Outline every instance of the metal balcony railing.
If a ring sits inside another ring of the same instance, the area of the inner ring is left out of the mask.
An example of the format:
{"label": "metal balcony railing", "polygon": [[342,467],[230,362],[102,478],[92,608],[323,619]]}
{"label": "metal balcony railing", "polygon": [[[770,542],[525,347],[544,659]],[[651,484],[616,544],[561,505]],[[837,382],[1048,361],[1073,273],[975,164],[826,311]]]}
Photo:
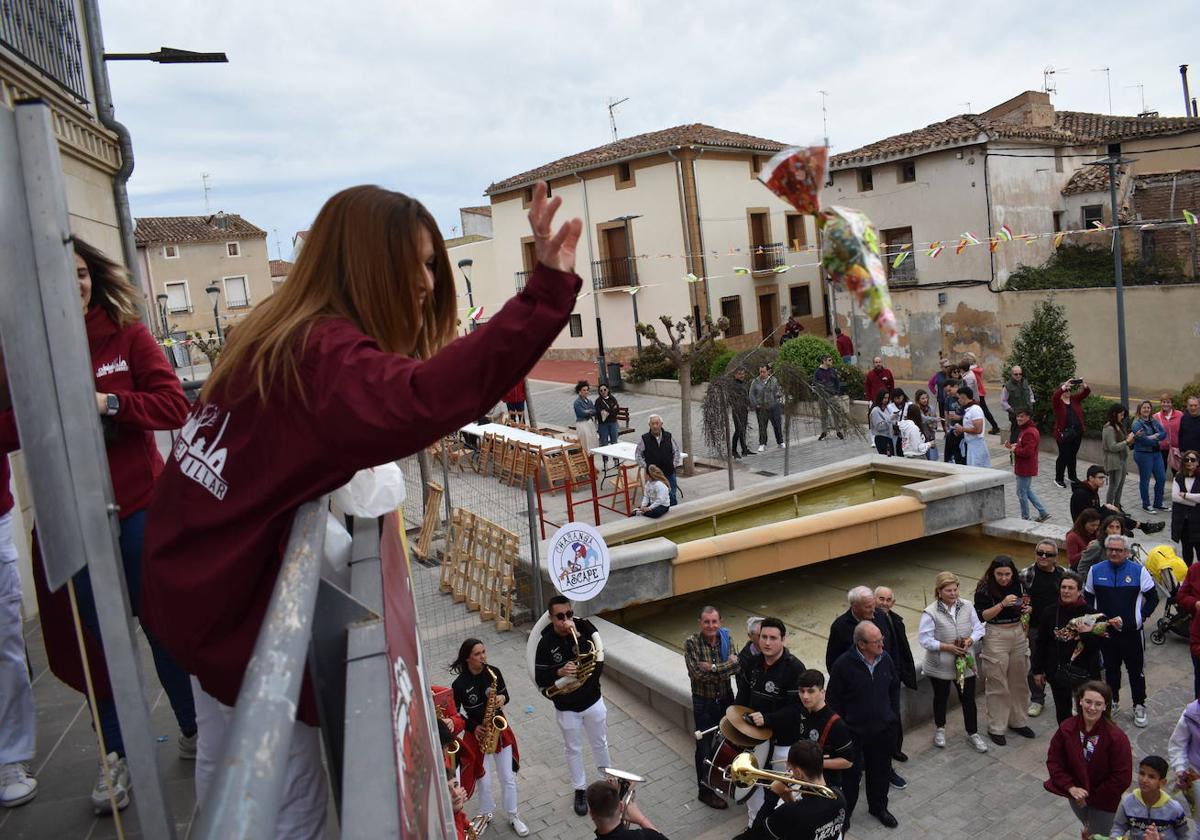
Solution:
{"label": "metal balcony railing", "polygon": [[784,247],[783,243],[770,243],[759,245],[751,245],[751,253],[752,271],[757,273],[769,271],[786,264]]}
{"label": "metal balcony railing", "polygon": [[593,288],[597,290],[621,288],[639,285],[637,272],[636,257],[623,257],[592,261]]}
{"label": "metal balcony railing", "polygon": [[515,273],[515,288],[518,293],[524,289],[529,278],[533,272],[531,271],[519,271]]}
{"label": "metal balcony railing", "polygon": [[75,14],[75,4],[69,0],[4,0],[0,5],[0,43],[17,54],[80,100],[87,102],[87,89],[80,31]]}

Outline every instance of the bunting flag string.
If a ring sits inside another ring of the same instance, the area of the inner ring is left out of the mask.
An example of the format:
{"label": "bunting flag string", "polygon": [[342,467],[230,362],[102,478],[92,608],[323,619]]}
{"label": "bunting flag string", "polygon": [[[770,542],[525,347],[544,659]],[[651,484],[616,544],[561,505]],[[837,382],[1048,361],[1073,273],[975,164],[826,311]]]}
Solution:
{"label": "bunting flag string", "polygon": [[1189,210],[1184,209],[1182,212],[1186,225],[1193,226],[1197,224],[1197,218],[1196,214]]}

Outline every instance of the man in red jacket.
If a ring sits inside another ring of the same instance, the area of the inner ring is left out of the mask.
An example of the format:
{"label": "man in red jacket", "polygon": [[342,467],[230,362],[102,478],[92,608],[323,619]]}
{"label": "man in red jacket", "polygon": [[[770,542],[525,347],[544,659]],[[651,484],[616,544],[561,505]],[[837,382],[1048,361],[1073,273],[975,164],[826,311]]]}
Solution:
{"label": "man in red jacket", "polygon": [[882,391],[891,392],[895,387],[895,381],[892,372],[884,366],[881,356],[874,356],[873,361],[873,366],[866,374],[864,386],[865,395],[868,402],[873,402],[876,394]]}
{"label": "man in red jacket", "polygon": [[1038,510],[1037,522],[1043,522],[1049,519],[1050,515],[1032,488],[1032,479],[1038,474],[1039,468],[1038,456],[1040,444],[1040,432],[1032,421],[1028,407],[1016,410],[1015,416],[1020,431],[1016,443],[1004,442],[1003,446],[1014,455],[1014,472],[1016,479],[1016,491],[1022,518],[1029,520],[1029,508],[1031,503]]}
{"label": "man in red jacket", "polygon": [[1200,563],[1193,563],[1189,568],[1183,584],[1179,588],[1176,597],[1176,601],[1179,607],[1185,612],[1191,613],[1193,617],[1190,629],[1189,640],[1194,676],[1194,689],[1196,696],[1200,698],[1200,611],[1196,608],[1200,600]]}

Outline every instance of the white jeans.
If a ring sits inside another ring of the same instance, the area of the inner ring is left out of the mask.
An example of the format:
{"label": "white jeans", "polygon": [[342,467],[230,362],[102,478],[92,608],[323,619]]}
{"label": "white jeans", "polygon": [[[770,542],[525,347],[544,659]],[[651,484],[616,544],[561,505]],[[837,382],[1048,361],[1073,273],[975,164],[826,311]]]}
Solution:
{"label": "white jeans", "polygon": [[[321,761],[321,748],[318,728],[296,721],[292,735],[283,795],[274,835],[277,840],[319,840],[324,837],[328,789]],[[191,677],[195,702],[198,736],[195,775],[196,800],[199,807],[204,808],[206,795],[215,775],[234,710],[204,692],[196,678]]]}
{"label": "white jeans", "polygon": [[512,746],[506,746],[498,752],[484,757],[485,774],[477,783],[479,794],[479,813],[492,813],[495,809],[494,792],[492,788],[492,781],[498,777],[502,791],[503,803],[506,814],[510,816],[518,813],[518,799],[516,782],[512,767]]}
{"label": "white jeans", "polygon": [[582,712],[556,711],[556,719],[564,737],[564,750],[572,785],[575,790],[585,790],[587,785],[585,772],[582,759],[582,742],[585,729],[591,746],[592,755],[597,767],[611,766],[606,733],[606,708],[603,697]]}
{"label": "white jeans", "polygon": [[[774,772],[781,772],[777,766],[771,763],[777,758],[786,758],[788,751],[787,747],[774,745],[769,740],[756,746],[753,752],[760,768]],[[746,801],[746,805],[748,812],[748,826],[752,826],[758,812],[764,803],[765,789],[762,785],[756,785],[752,794]]]}
{"label": "white jeans", "polygon": [[0,517],[0,764],[29,761],[34,757],[35,742],[33,697],[26,664],[21,621],[22,587],[16,562],[17,554],[11,535],[13,515],[10,511]]}

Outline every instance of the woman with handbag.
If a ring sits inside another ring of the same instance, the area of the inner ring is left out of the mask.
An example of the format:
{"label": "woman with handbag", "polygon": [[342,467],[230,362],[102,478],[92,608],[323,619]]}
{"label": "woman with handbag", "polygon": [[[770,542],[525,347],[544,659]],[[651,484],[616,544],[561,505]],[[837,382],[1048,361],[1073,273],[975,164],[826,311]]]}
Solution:
{"label": "woman with handbag", "polygon": [[[608,384],[602,383],[598,387],[598,396],[594,404],[597,428],[599,439],[599,446],[614,444],[619,441],[619,429],[617,412],[620,408],[617,399],[612,395]],[[603,456],[603,463],[606,470],[608,464],[609,456]]]}
{"label": "woman with handbag", "polygon": [[1046,762],[1049,778],[1044,784],[1045,789],[1053,794],[1067,798],[1073,811],[1082,824],[1082,837],[1086,839],[1096,835],[1108,836],[1123,794],[1133,779],[1132,749],[1128,737],[1111,719],[1112,695],[1109,686],[1101,681],[1088,681],[1075,693],[1080,712],[1061,723],[1051,741]]}
{"label": "woman with handbag", "polygon": [[1100,636],[1093,633],[1080,634],[1071,628],[1071,621],[1089,613],[1089,608],[1082,595],[1082,580],[1076,573],[1066,572],[1060,582],[1058,602],[1043,611],[1032,656],[1031,673],[1039,687],[1049,684],[1055,705],[1056,718],[1059,724],[1071,716],[1074,691],[1084,682],[1101,679]]}
{"label": "woman with handbag", "polygon": [[1058,454],[1055,467],[1055,483],[1062,488],[1066,488],[1064,477],[1069,478],[1072,484],[1077,483],[1076,459],[1083,438],[1084,424],[1082,405],[1084,399],[1091,394],[1090,389],[1082,379],[1077,378],[1066,381],[1056,389],[1052,398],[1052,406],[1054,417],[1054,426],[1053,433],[1058,446]]}
{"label": "woman with handbag", "polygon": [[931,445],[924,455],[929,461],[939,461],[940,457],[936,443],[936,432],[943,422],[937,412],[939,408],[932,404],[930,394],[922,389],[915,391],[914,402],[919,407],[922,417],[922,433],[925,441]]}
{"label": "woman with handbag", "polygon": [[1171,540],[1181,543],[1182,549],[1181,554],[1185,563],[1191,566],[1193,562],[1200,561],[1200,454],[1193,449],[1182,453],[1180,459],[1180,468],[1172,480]]}

